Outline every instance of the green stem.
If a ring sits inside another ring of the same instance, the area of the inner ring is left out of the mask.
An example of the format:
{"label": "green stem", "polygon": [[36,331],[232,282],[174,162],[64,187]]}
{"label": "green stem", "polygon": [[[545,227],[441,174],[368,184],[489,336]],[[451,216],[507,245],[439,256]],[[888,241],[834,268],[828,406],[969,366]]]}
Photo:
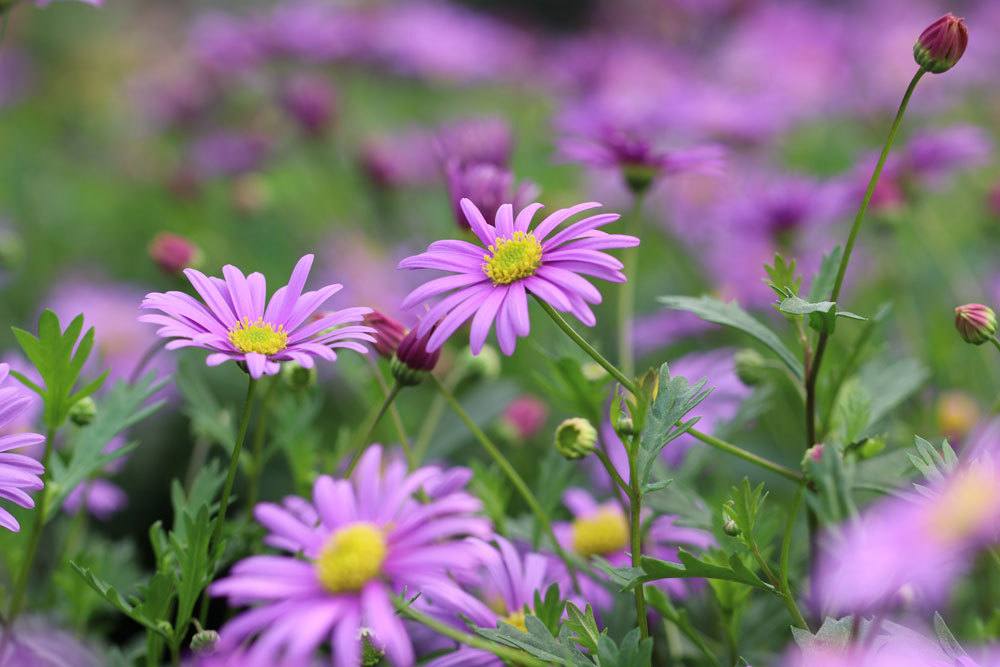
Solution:
{"label": "green stem", "polygon": [[[414,460],[418,466],[426,457],[433,438],[447,405],[443,396],[438,393],[434,397],[419,431],[413,448],[414,452]],[[464,357],[461,357],[447,375],[443,382],[449,391],[453,391],[465,373],[465,364]]]}
{"label": "green stem", "polygon": [[505,646],[459,630],[420,612],[414,609],[403,601],[396,599],[394,605],[400,614],[462,644],[477,649],[486,651],[511,664],[520,665],[524,667],[547,667],[548,663],[537,658],[521,650]]}
{"label": "green stem", "polygon": [[55,428],[50,426],[47,431],[44,451],[41,463],[44,469],[41,476],[43,487],[34,511],[33,519],[28,544],[14,588],[7,617],[7,622],[12,623],[23,607],[28,582],[33,562],[37,552],[45,522],[49,492],[48,484],[50,477],[50,462],[54,446]]}
{"label": "green stem", "polygon": [[228,506],[236,475],[248,427],[254,396],[258,381],[249,376],[247,391],[243,405],[236,438],[223,488],[218,512],[209,545],[209,554],[210,562],[216,562],[221,554],[216,553],[219,549]]}
{"label": "green stem", "polygon": [[[640,392],[634,382],[605,358],[589,343],[551,306],[541,299],[535,299],[562,330],[585,352],[592,358],[633,395],[638,396]],[[793,481],[800,482],[804,479],[800,473],[713,436],[691,428],[688,433],[703,443],[771,471]]]}
{"label": "green stem", "polygon": [[[629,464],[629,506],[630,528],[630,546],[632,567],[641,567],[642,538],[641,529],[641,508],[642,494],[638,481],[638,475],[635,454],[635,440],[633,436],[631,445],[627,449]],[[640,585],[635,587],[635,605],[638,623],[642,639],[648,637],[649,633],[644,587]]]}
{"label": "green stem", "polygon": [[379,410],[374,414],[369,423],[362,431],[363,437],[352,448],[353,454],[349,464],[343,475],[344,479],[350,477],[367,448],[372,435],[379,422],[404,386],[397,381],[388,393],[384,398]]}
{"label": "green stem", "polygon": [[[632,377],[635,373],[635,364],[633,344],[633,325],[635,306],[635,292],[638,279],[638,246],[623,249],[622,254],[623,272],[627,279],[620,287],[618,306],[618,361],[627,376]],[[633,201],[633,206],[625,221],[625,235],[637,236],[644,198],[643,194],[635,194]]]}
{"label": "green stem", "polygon": [[[848,266],[860,229],[906,110],[916,87],[926,71],[921,67],[912,78],[901,101],[884,146],[872,174],[860,206],[855,217],[843,252],[829,300],[835,302],[839,299]],[[807,449],[816,443],[815,393],[818,374],[827,345],[828,334],[824,332],[820,334],[814,358],[808,369],[805,382],[807,401],[806,419]]]}
{"label": "green stem", "polygon": [[447,403],[493,460],[504,473],[520,494],[551,541],[555,551],[565,564],[570,575],[575,589],[579,590],[575,564],[559,543],[553,530],[549,517],[518,472],[498,448],[470,417],[454,396],[437,377],[430,375],[431,379]]}
{"label": "green stem", "polygon": [[995,336],[994,336],[990,338],[990,342],[996,347],[1000,350],[1000,340]]}
{"label": "green stem", "polygon": [[[398,437],[410,470],[416,469],[417,465],[400,413],[395,402],[392,402],[389,407],[389,413]],[[371,359],[372,370],[380,389],[385,397],[387,398],[392,389],[385,380],[375,361]]]}
{"label": "green stem", "polygon": [[248,488],[247,507],[251,509],[256,505],[259,494],[260,477],[263,471],[263,455],[269,414],[275,391],[280,382],[280,377],[276,376],[270,379],[270,383],[261,403],[255,423],[252,446],[251,473],[248,482]]}

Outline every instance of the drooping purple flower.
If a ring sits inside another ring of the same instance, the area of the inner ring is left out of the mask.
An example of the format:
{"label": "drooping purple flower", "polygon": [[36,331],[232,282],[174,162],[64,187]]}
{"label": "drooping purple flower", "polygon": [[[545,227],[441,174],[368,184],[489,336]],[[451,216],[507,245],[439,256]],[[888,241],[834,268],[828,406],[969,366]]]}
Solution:
{"label": "drooping purple flower", "polygon": [[0,667],[101,667],[107,664],[106,659],[73,635],[55,626],[45,618],[34,616],[22,616],[11,625],[0,625]]}
{"label": "drooping purple flower", "polygon": [[266,279],[258,272],[246,276],[232,264],[223,267],[224,279],[210,278],[193,268],[184,271],[203,303],[182,292],[149,293],[142,303],[142,308],[160,312],[140,316],[139,321],[159,325],[158,336],[170,339],[166,348],[200,347],[211,352],[206,361],[211,367],[229,361],[243,362],[252,378],[276,374],[282,361],[294,361],[307,368],[314,367],[314,357],[336,361],[336,348],[351,349],[363,354],[368,350],[358,341],[374,342],[371,328],[359,324],[370,308],[358,307],[329,312],[317,319],[311,316],[342,287],[338,283],[313,291],[303,292],[314,255],[305,255],[297,263],[287,285],[278,289],[266,303]]}
{"label": "drooping purple flower", "polygon": [[[543,595],[549,586],[558,582],[553,575],[552,560],[547,556],[536,553],[527,553],[522,556],[510,542],[499,536],[495,536],[496,547],[473,537],[468,542],[475,549],[480,565],[472,572],[454,571],[459,587],[441,590],[422,608],[432,615],[464,630],[466,621],[477,627],[496,628],[503,622],[525,631],[525,615],[533,612],[535,594]],[[503,663],[493,654],[459,645],[458,649],[427,662],[428,667],[458,667],[469,666],[500,667]]]}
{"label": "drooping purple flower", "polygon": [[530,181],[516,182],[513,174],[505,168],[491,163],[478,163],[463,165],[459,160],[449,160],[445,167],[446,183],[454,210],[457,224],[462,230],[468,230],[469,226],[461,207],[461,199],[469,199],[482,213],[486,219],[494,219],[499,209],[504,203],[509,202],[520,209],[537,199],[540,189]]}
{"label": "drooping purple flower", "polygon": [[530,329],[527,298],[530,293],[559,311],[569,312],[590,327],[597,322],[588,304],[601,303],[601,293],[581,276],[586,275],[614,282],[626,282],[621,263],[603,250],[636,246],[640,240],[632,236],[607,234],[598,228],[618,220],[618,214],[601,214],[587,217],[558,231],[557,227],[576,214],[598,207],[599,203],[589,202],[556,211],[532,228],[532,218],[543,205],[535,203],[524,208],[515,216],[511,204],[504,204],[498,211],[494,225],[490,225],[471,201],[463,198],[462,207],[471,228],[481,245],[459,240],[439,241],[431,244],[426,252],[402,260],[400,268],[444,271],[452,274],[426,283],[409,294],[403,302],[403,308],[411,308],[439,296],[443,297],[424,315],[418,328],[422,334],[436,327],[428,342],[428,350],[437,350],[463,323],[472,318],[470,344],[473,354],[479,354],[494,323],[500,350],[509,355],[515,351],[517,338],[528,334]]}
{"label": "drooping purple flower", "polygon": [[940,602],[955,579],[966,571],[976,550],[998,540],[997,527],[1000,523],[1000,468],[991,456],[966,464],[919,495],[903,498],[893,497],[880,501],[860,516],[828,535],[815,577],[818,602],[824,610],[861,612],[894,606],[905,586],[923,605]]}
{"label": "drooping purple flower", "polygon": [[[84,481],[70,491],[63,502],[63,510],[68,514],[73,515],[84,509],[95,518],[101,521],[107,521],[115,514],[123,509],[128,503],[128,498],[125,492],[118,486],[107,479],[95,478]],[[110,454],[118,450],[125,445],[124,437],[114,437],[103,449],[102,454]],[[125,457],[119,457],[103,468],[104,473],[110,475],[120,472],[125,463]]]}
{"label": "drooping purple flower", "polygon": [[[555,522],[552,527],[562,548],[585,559],[599,555],[616,567],[631,566],[628,519],[620,504],[614,500],[600,503],[588,492],[579,488],[570,488],[563,493],[563,503],[573,515],[573,522]],[[657,558],[676,562],[678,546],[705,550],[715,544],[710,533],[697,529],[676,525],[677,517],[672,515],[662,515],[651,518],[643,517],[648,526],[643,543],[643,554]],[[597,609],[607,610],[613,605],[613,599],[605,586],[586,576],[580,576],[581,595]],[[655,583],[675,597],[685,597],[692,589],[692,582],[675,579],[664,579]]]}
{"label": "drooping purple flower", "polygon": [[[19,433],[0,436],[0,500],[8,501],[25,508],[34,508],[34,502],[27,491],[36,491],[44,488],[40,476],[44,471],[43,466],[32,457],[11,451],[44,443],[44,436],[35,433]],[[5,429],[18,418],[31,402],[25,391],[9,384],[0,389],[0,430]],[[20,529],[19,523],[13,515],[0,506],[0,526],[17,533]],[[9,365],[0,363],[0,385],[7,380],[9,373]]]}
{"label": "drooping purple flower", "polygon": [[[95,330],[95,345],[88,361],[88,368],[96,372],[109,371],[107,387],[119,380],[127,380],[148,351],[157,341],[156,335],[136,320],[136,303],[143,298],[143,291],[136,286],[70,276],[55,286],[45,303],[63,321],[69,321],[81,312],[84,316],[85,327],[93,326]],[[148,368],[162,377],[172,370],[173,362],[164,355],[158,355],[149,362]]]}
{"label": "drooping purple flower", "polygon": [[424,467],[407,474],[405,461],[394,459],[384,465],[381,446],[373,446],[365,453],[350,481],[321,476],[315,483],[310,511],[291,511],[267,502],[256,506],[255,517],[292,555],[256,555],[238,562],[227,577],[211,585],[211,594],[228,597],[232,605],[258,605],[236,617],[221,629],[220,651],[232,650],[250,640],[246,665],[303,664],[328,639],[333,648],[332,666],[357,667],[361,649],[360,628],[371,628],[373,641],[398,667],[409,667],[414,661],[412,645],[401,620],[394,611],[392,597],[405,589],[407,595],[424,594],[433,599],[438,592],[455,586],[447,577],[447,567],[470,569],[477,563],[476,549],[462,538],[469,537],[492,538],[489,521],[476,515],[482,504],[459,488],[421,502],[413,496],[422,488],[435,488],[449,475],[437,467]]}

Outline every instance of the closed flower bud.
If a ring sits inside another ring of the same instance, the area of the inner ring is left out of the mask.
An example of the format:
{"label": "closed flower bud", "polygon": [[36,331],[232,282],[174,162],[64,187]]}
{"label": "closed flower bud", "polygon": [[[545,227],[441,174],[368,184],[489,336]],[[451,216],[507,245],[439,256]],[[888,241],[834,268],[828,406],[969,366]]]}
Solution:
{"label": "closed flower bud", "polygon": [[635,427],[633,419],[628,413],[623,411],[619,416],[615,422],[614,427],[616,434],[624,441],[636,435]]}
{"label": "closed flower bud", "polygon": [[965,52],[968,42],[968,31],[962,19],[948,13],[930,24],[920,35],[914,46],[914,57],[918,65],[928,72],[935,73],[942,73],[952,68],[959,60]]}
{"label": "closed flower bud", "polygon": [[802,460],[802,466],[807,469],[812,464],[821,462],[824,451],[824,444],[817,444],[806,450]]}
{"label": "closed flower bud", "polygon": [[747,386],[754,386],[760,383],[764,378],[767,367],[767,363],[763,356],[755,350],[751,349],[741,349],[734,356],[734,363],[736,375],[743,384]]}
{"label": "closed flower bud", "polygon": [[565,458],[572,460],[582,458],[592,453],[596,447],[597,437],[597,432],[593,425],[586,419],[577,417],[564,420],[557,428],[555,434],[555,446],[558,452]]}
{"label": "closed flower bud", "polygon": [[213,651],[219,640],[219,632],[212,630],[199,630],[191,639],[190,647],[193,653],[209,653]]}
{"label": "closed flower bud", "polygon": [[190,267],[196,266],[200,263],[201,255],[199,248],[183,236],[178,235],[167,232],[161,232],[155,236],[149,247],[149,255],[156,265],[165,273],[169,275],[180,275],[183,270]]}
{"label": "closed flower bud", "polygon": [[315,385],[317,381],[317,372],[315,368],[307,368],[296,362],[289,361],[282,364],[281,373],[282,380],[292,389],[298,391],[307,389]]}
{"label": "closed flower bud", "polygon": [[966,342],[976,345],[980,345],[990,340],[997,332],[997,321],[994,311],[988,306],[973,303],[955,307],[955,326],[961,336]]}
{"label": "closed flower bud", "polygon": [[740,535],[741,531],[735,521],[731,518],[727,517],[724,522],[723,526],[723,530],[725,534],[732,537],[736,537]]}
{"label": "closed flower bud", "polygon": [[392,359],[401,342],[407,333],[407,328],[395,319],[377,310],[373,310],[370,314],[365,315],[363,323],[375,329],[375,341],[373,345],[377,353],[384,358]]}
{"label": "closed flower bud", "polygon": [[79,426],[87,426],[93,421],[97,414],[97,407],[96,402],[89,396],[79,400],[70,408],[69,415],[70,420],[75,424]]}
{"label": "closed flower bud", "polygon": [[433,352],[427,352],[426,344],[434,329],[428,331],[424,336],[418,336],[416,327],[409,331],[400,343],[389,367],[394,377],[401,385],[408,386],[419,384],[436,365],[440,356],[440,349]]}

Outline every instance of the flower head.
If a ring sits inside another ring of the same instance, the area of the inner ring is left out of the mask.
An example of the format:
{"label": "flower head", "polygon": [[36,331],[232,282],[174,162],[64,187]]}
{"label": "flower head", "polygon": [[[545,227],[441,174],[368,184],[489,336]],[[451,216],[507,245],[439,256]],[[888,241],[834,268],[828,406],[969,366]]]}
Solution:
{"label": "flower head", "polygon": [[[271,532],[267,541],[293,554],[254,556],[237,563],[227,577],[211,585],[213,595],[227,596],[232,604],[256,604],[220,630],[220,651],[230,651],[256,635],[247,653],[247,664],[306,664],[326,638],[332,639],[335,666],[358,666],[362,647],[360,628],[371,628],[374,643],[399,667],[413,665],[413,648],[401,621],[394,612],[392,598],[405,588],[408,595],[419,594],[434,598],[435,591],[455,587],[445,574],[447,566],[468,569],[477,565],[476,548],[463,540],[467,537],[491,538],[490,522],[476,515],[482,505],[478,500],[450,483],[451,474],[436,467],[422,467],[408,474],[403,460],[384,462],[381,447],[373,446],[365,453],[350,481],[321,476],[314,485],[312,502],[299,498],[293,509],[268,503],[256,506],[255,519]],[[419,502],[413,495],[423,488],[429,500]]]}
{"label": "flower head", "polygon": [[0,626],[0,667],[48,667],[58,665],[72,665],[76,667],[99,667],[107,664],[107,660],[72,634],[52,624],[49,620],[39,616],[19,617],[12,625]]}
{"label": "flower head", "polygon": [[445,174],[448,190],[454,207],[457,225],[464,230],[470,229],[461,207],[461,200],[468,197],[487,219],[493,219],[501,205],[506,202],[511,202],[518,207],[525,206],[537,197],[539,190],[535,184],[527,181],[517,184],[512,173],[504,167],[488,163],[477,163],[465,165],[456,160],[449,160],[445,166]]}
{"label": "flower head", "polygon": [[384,358],[391,359],[409,330],[404,325],[388,315],[377,310],[374,310],[365,316],[363,321],[365,325],[372,327],[374,331],[373,335],[375,339],[373,346],[377,353]]}
{"label": "flower head", "polygon": [[199,264],[201,254],[200,249],[185,237],[167,232],[160,232],[154,238],[149,247],[149,255],[156,265],[165,273],[169,275],[178,275],[186,268]]}
{"label": "flower head", "polygon": [[[34,508],[34,502],[25,490],[35,491],[43,488],[43,483],[40,477],[44,470],[43,466],[32,457],[10,451],[39,444],[44,441],[44,437],[34,433],[19,433],[17,434],[0,436],[0,499],[7,500],[25,508]],[[0,387],[0,431],[17,419],[21,412],[29,406],[31,401],[26,392],[15,386]],[[19,522],[6,510],[0,507],[0,526],[17,533],[20,529]],[[4,383],[9,374],[9,365],[0,363],[0,383]]]}
{"label": "flower head", "polygon": [[410,293],[403,302],[402,308],[411,308],[439,296],[444,296],[424,316],[416,330],[423,335],[436,327],[427,344],[427,350],[436,351],[463,323],[472,318],[470,348],[475,355],[481,350],[494,323],[500,348],[507,355],[514,353],[518,336],[526,336],[530,331],[527,297],[530,293],[560,311],[569,312],[590,327],[597,322],[588,304],[601,303],[601,294],[581,274],[616,282],[626,282],[621,263],[602,250],[637,246],[640,240],[632,236],[608,234],[598,229],[617,220],[618,214],[603,214],[586,217],[556,232],[556,228],[574,215],[601,205],[591,202],[557,210],[532,227],[532,218],[543,205],[535,203],[522,209],[515,217],[512,205],[504,204],[497,212],[494,225],[489,224],[471,201],[463,198],[461,205],[472,230],[481,245],[459,240],[439,241],[431,244],[426,252],[404,259],[399,268],[440,270],[454,274],[430,281]]}
{"label": "flower head", "polygon": [[921,34],[913,47],[914,57],[918,65],[929,72],[934,73],[942,73],[950,69],[957,63],[964,53],[968,44],[968,32],[963,19],[948,13],[931,23]]}
{"label": "flower head", "polygon": [[198,347],[211,351],[206,362],[211,366],[230,361],[243,362],[252,378],[276,374],[282,361],[295,361],[307,368],[313,368],[315,356],[330,361],[336,361],[335,348],[348,348],[364,354],[367,350],[359,341],[374,342],[371,328],[359,324],[370,309],[361,307],[328,312],[317,318],[311,316],[342,287],[338,283],[313,291],[302,292],[313,260],[313,255],[306,255],[296,264],[288,284],[278,289],[266,304],[266,285],[264,275],[255,272],[246,277],[237,267],[228,265],[223,268],[224,279],[210,278],[193,268],[184,271],[203,303],[182,292],[149,293],[142,304],[142,308],[160,312],[140,316],[140,321],[159,325],[158,335],[171,339],[166,348]]}
{"label": "flower head", "polygon": [[419,384],[429,372],[433,370],[440,357],[440,349],[430,351],[427,344],[428,340],[433,334],[433,329],[421,334],[416,326],[407,332],[399,344],[391,363],[391,370],[397,381],[404,385],[412,385]]}
{"label": "flower head", "polygon": [[994,311],[987,305],[973,303],[959,306],[955,308],[955,326],[963,340],[971,344],[980,345],[990,340],[997,333],[997,320]]}

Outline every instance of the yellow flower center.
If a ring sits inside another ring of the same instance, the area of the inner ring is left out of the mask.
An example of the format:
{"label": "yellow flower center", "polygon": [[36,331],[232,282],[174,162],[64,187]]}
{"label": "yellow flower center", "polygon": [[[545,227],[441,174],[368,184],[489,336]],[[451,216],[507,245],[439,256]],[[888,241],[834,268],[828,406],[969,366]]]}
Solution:
{"label": "yellow flower center", "polygon": [[493,281],[494,285],[505,285],[530,276],[534,274],[541,264],[542,256],[542,246],[533,234],[518,231],[510,238],[497,238],[494,244],[488,247],[489,254],[484,255],[483,272]]}
{"label": "yellow flower center", "polygon": [[516,611],[500,619],[504,622],[524,632],[527,632],[526,621],[525,623],[526,614],[522,611]]}
{"label": "yellow flower center", "polygon": [[334,593],[359,590],[369,581],[378,576],[387,553],[387,545],[382,532],[375,525],[365,522],[359,522],[338,530],[324,546],[314,564],[318,578],[326,589]]}
{"label": "yellow flower center", "polygon": [[929,519],[929,524],[933,535],[944,542],[958,542],[970,537],[981,530],[985,523],[991,520],[996,512],[995,508],[1000,500],[1000,489],[997,478],[987,470],[981,467],[976,467],[960,473],[951,481],[948,487],[938,498]]}
{"label": "yellow flower center", "polygon": [[628,542],[628,526],[622,513],[614,509],[602,509],[593,516],[577,519],[572,526],[573,550],[585,558],[595,555],[605,555],[625,548]]}
{"label": "yellow flower center", "polygon": [[247,317],[233,325],[229,331],[228,336],[229,340],[238,351],[245,353],[258,353],[266,355],[273,355],[287,348],[288,336],[282,324],[276,328],[270,323],[266,323],[260,318],[251,323]]}

